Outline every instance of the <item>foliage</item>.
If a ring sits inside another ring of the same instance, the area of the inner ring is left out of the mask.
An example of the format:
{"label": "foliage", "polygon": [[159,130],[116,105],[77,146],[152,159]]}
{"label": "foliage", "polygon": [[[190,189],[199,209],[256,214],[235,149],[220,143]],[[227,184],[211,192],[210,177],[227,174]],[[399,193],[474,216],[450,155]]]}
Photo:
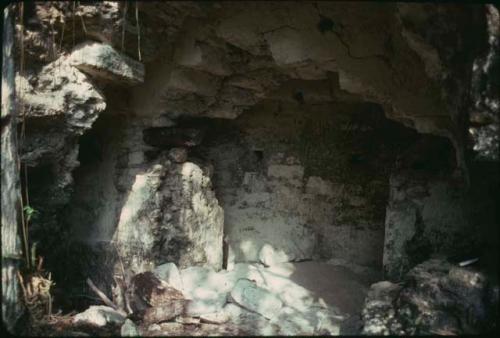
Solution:
{"label": "foliage", "polygon": [[25,218],[27,222],[29,222],[33,219],[35,219],[39,216],[40,212],[29,205],[26,205],[23,209],[25,214]]}

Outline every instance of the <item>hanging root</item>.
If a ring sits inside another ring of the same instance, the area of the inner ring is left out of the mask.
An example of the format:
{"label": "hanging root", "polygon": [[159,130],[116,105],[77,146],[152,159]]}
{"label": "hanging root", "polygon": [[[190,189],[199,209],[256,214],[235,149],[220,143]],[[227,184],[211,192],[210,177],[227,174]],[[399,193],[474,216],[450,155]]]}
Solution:
{"label": "hanging root", "polygon": [[75,40],[76,42],[75,35],[75,18],[76,12],[75,14],[76,8],[75,10],[76,5],[76,1],[73,1],[72,16],[72,36],[73,40],[72,43],[72,47],[76,46],[75,45]]}
{"label": "hanging root", "polygon": [[65,29],[65,22],[63,19],[62,24],[62,30],[59,46],[59,53],[63,52],[62,51],[62,45],[64,37]]}
{"label": "hanging root", "polygon": [[139,21],[138,3],[136,0],[135,5],[135,14],[137,29],[137,40],[138,56],[138,60],[141,61],[141,44],[140,46],[141,40],[141,35]]}
{"label": "hanging root", "polygon": [[[20,192],[21,196],[20,200],[21,202],[21,211],[21,222],[24,248],[26,259],[26,265],[29,270],[30,266],[28,232],[28,221],[25,217],[24,212],[24,204],[29,205],[28,182],[27,168],[25,164],[24,169],[25,186],[24,197],[23,201],[22,191]],[[24,65],[25,61],[24,50],[24,4],[22,1],[19,5],[20,29],[19,43],[20,49],[20,57],[19,72],[20,76],[24,76]],[[25,113],[24,104],[20,105],[22,119],[21,126],[21,134],[19,143],[21,146],[25,135]],[[20,101],[22,102],[24,92],[23,87],[16,91]],[[21,165],[20,156],[18,156],[18,166],[20,172],[21,170]]]}
{"label": "hanging root", "polygon": [[43,275],[41,267],[43,261],[40,257],[37,271],[30,273],[26,276],[26,280],[18,270],[18,276],[21,287],[25,305],[35,326],[50,318],[52,314],[52,303],[51,288],[54,284],[51,278],[50,272],[47,277]]}
{"label": "hanging root", "polygon": [[121,51],[123,54],[124,49],[125,37],[125,33],[126,17],[128,6],[128,1],[125,1],[124,9],[123,10],[122,24],[122,28],[121,47]]}
{"label": "hanging root", "polygon": [[87,35],[86,25],[85,24],[84,19],[82,15],[80,15],[81,22],[83,30],[85,35]]}

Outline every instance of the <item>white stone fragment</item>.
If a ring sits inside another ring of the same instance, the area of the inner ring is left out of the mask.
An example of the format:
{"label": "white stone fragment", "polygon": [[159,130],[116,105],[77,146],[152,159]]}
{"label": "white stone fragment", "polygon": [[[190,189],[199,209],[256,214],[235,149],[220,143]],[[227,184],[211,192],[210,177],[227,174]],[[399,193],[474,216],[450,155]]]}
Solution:
{"label": "white stone fragment", "polygon": [[266,318],[271,319],[277,316],[283,304],[281,300],[274,294],[264,289],[259,287],[251,281],[246,279],[239,279],[231,293],[231,298],[234,302],[247,309],[258,313]]}
{"label": "white stone fragment", "polygon": [[171,286],[178,290],[183,291],[183,284],[181,276],[179,271],[175,263],[166,263],[156,267],[153,272],[158,278],[166,282]]}
{"label": "white stone fragment", "polygon": [[180,271],[184,293],[187,298],[193,300],[186,306],[186,314],[192,316],[198,316],[204,314],[217,312],[221,310],[227,301],[227,294],[230,289],[224,283],[225,277],[224,275],[215,273],[212,268],[202,267],[191,267]]}
{"label": "white stone fragment", "polygon": [[212,324],[222,324],[227,322],[231,319],[230,318],[229,314],[223,311],[219,312],[201,315],[200,318],[201,322]]}
{"label": "white stone fragment", "polygon": [[70,56],[70,64],[82,71],[90,75],[100,79],[132,85],[138,84],[144,82],[144,64],[116,51],[112,46],[96,42],[86,42],[74,48]]}
{"label": "white stone fragment", "polygon": [[91,306],[85,311],[74,316],[73,321],[76,324],[86,324],[95,326],[100,327],[106,326],[108,324],[116,324],[120,325],[125,321],[126,317],[121,313],[108,306],[98,305],[100,306]]}
{"label": "white stone fragment", "polygon": [[130,319],[126,319],[120,330],[120,335],[123,337],[134,337],[139,336],[140,333],[139,332],[136,326]]}
{"label": "white stone fragment", "polygon": [[265,243],[259,252],[259,261],[266,266],[272,266],[276,265],[280,263],[288,262],[290,260],[288,256],[284,252],[280,250],[280,251],[275,250],[270,244],[266,243]]}

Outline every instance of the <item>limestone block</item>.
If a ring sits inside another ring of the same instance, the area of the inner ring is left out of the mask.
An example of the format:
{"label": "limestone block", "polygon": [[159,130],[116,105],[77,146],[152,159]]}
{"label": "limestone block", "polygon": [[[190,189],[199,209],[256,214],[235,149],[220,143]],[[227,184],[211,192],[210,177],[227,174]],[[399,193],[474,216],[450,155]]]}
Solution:
{"label": "limestone block", "polygon": [[175,68],[171,73],[168,82],[168,87],[177,90],[194,93],[204,96],[215,96],[218,88],[218,79],[214,76],[207,73],[186,68]]}
{"label": "limestone block", "polygon": [[190,315],[194,315],[196,313],[207,313],[214,312],[223,307],[226,302],[227,295],[230,285],[225,285],[225,275],[216,273],[212,268],[206,267],[190,267],[180,271],[184,287],[184,290],[186,297],[193,300],[189,307]]}
{"label": "limestone block", "polygon": [[101,305],[99,306],[91,306],[85,311],[74,316],[73,321],[76,324],[85,324],[100,327],[106,326],[108,324],[113,324],[120,325],[125,322],[126,317],[121,313],[117,311],[110,307]]}
{"label": "limestone block", "polygon": [[304,311],[298,311],[292,307],[284,307],[279,316],[271,321],[277,323],[280,327],[280,334],[285,335],[315,335],[319,334],[326,335],[338,335],[340,330],[340,320],[336,319],[329,310],[312,307]]}
{"label": "limestone block", "polygon": [[304,170],[303,166],[299,165],[287,165],[273,164],[268,167],[267,175],[272,178],[295,179],[302,179],[304,174]]}
{"label": "limestone block", "polygon": [[205,314],[200,316],[200,321],[205,323],[214,324],[222,324],[227,322],[230,320],[230,316],[225,312],[224,311],[220,311],[220,312]]}
{"label": "limestone block", "polygon": [[121,328],[120,332],[120,336],[125,337],[136,337],[140,335],[140,333],[138,329],[134,323],[129,319],[126,319],[124,323]]}
{"label": "limestone block", "polygon": [[33,87],[27,79],[20,76],[16,76],[16,86],[23,89],[22,102],[25,107],[25,111],[28,117],[39,117],[59,115],[64,116],[68,124],[75,128],[88,129],[97,118],[99,113],[103,111],[106,107],[105,99],[100,90],[96,88],[86,75],[76,68],[71,66],[68,57],[64,56],[44,66],[36,76],[36,81]]}
{"label": "limestone block", "polygon": [[273,58],[279,66],[284,66],[298,64],[308,60],[319,61],[324,61],[333,59],[335,55],[335,51],[330,44],[326,44],[322,42],[322,37],[320,33],[312,30],[308,31],[302,30],[297,30],[290,27],[286,27],[276,30],[266,35],[265,38],[269,45]]}
{"label": "limestone block", "polygon": [[256,312],[269,319],[276,317],[283,305],[280,299],[269,291],[259,287],[254,283],[246,279],[239,279],[231,293],[231,298],[234,302],[243,307],[252,311]]}
{"label": "limestone block", "polygon": [[164,281],[173,287],[183,292],[183,285],[180,273],[177,267],[174,263],[166,263],[156,267],[153,272],[159,279]]}
{"label": "limestone block", "polygon": [[[198,69],[219,76],[227,76],[231,74],[231,70],[228,65],[224,62],[224,51],[207,43],[200,44],[196,40],[204,41],[204,38],[199,36],[203,34],[190,29],[179,42],[176,48],[174,56],[174,61],[178,64],[182,66]],[[201,25],[196,25],[195,28],[197,27],[201,28]]]}
{"label": "limestone block", "polygon": [[192,267],[181,270],[181,274],[184,286],[186,297],[187,297],[193,300],[188,305],[186,309],[186,314],[194,316],[221,311],[227,300],[228,287],[224,285],[224,276],[218,274],[210,268],[206,267]]}
{"label": "limestone block", "polygon": [[160,306],[164,304],[170,304],[170,300],[184,299],[184,296],[182,292],[169,285],[165,282],[157,278],[154,273],[149,271],[137,274],[131,279],[131,283],[133,292],[131,299],[132,303],[132,309],[140,311],[145,307],[152,306]]}
{"label": "limestone block", "polygon": [[276,251],[271,245],[266,243],[262,247],[259,252],[259,261],[266,266],[272,266],[280,263],[287,262],[288,262],[289,259],[287,255],[282,251]]}
{"label": "limestone block", "polygon": [[223,308],[227,301],[225,293],[222,297],[219,293],[218,298],[214,298],[203,300],[193,300],[189,302],[185,310],[185,314],[191,316],[198,316],[216,313],[220,312]]}
{"label": "limestone block", "polygon": [[230,322],[237,326],[241,329],[254,335],[258,335],[269,336],[277,335],[279,331],[279,326],[275,324],[271,324],[268,320],[259,314],[248,310],[237,305],[232,303],[228,303],[223,310],[230,318]]}
{"label": "limestone block", "polygon": [[148,324],[161,322],[170,320],[185,313],[186,308],[189,301],[182,299],[171,299],[158,306],[152,307],[147,308],[144,312],[143,321]]}
{"label": "limestone block", "polygon": [[96,78],[122,84],[131,85],[135,85],[144,82],[144,68],[143,64],[131,58],[116,51],[112,46],[96,42],[87,42],[75,47],[70,56],[70,64],[82,71]]}
{"label": "limestone block", "polygon": [[321,177],[315,176],[310,176],[306,184],[306,192],[310,194],[319,195],[330,197],[337,197],[338,189],[334,189],[333,185],[330,181],[322,179]]}

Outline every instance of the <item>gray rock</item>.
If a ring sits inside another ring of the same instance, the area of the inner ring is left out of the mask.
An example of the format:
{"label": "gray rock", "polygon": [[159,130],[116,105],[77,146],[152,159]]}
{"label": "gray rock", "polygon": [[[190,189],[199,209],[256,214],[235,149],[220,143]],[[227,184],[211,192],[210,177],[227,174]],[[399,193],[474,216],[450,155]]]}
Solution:
{"label": "gray rock", "polygon": [[186,311],[186,315],[197,316],[220,311],[227,302],[227,293],[229,291],[225,285],[226,276],[220,273],[216,273],[213,269],[204,267],[191,267],[180,271],[186,297],[192,300],[187,306]]}
{"label": "gray rock", "polygon": [[227,299],[225,294],[218,294],[217,297],[205,299],[198,299],[190,301],[187,305],[185,310],[185,314],[189,316],[198,316],[216,313],[221,311],[226,303]]}
{"label": "gray rock", "polygon": [[140,335],[139,331],[136,326],[130,319],[126,319],[120,330],[120,335],[124,337],[133,337],[138,336]]}
{"label": "gray rock", "polygon": [[261,336],[277,335],[279,331],[279,326],[275,324],[269,323],[271,322],[259,314],[248,310],[237,305],[232,303],[229,303],[224,307],[223,312],[230,318],[229,322],[237,326],[237,327],[250,335],[263,335]]}
{"label": "gray rock", "polygon": [[96,88],[86,75],[70,64],[70,58],[66,56],[61,56],[60,58],[44,66],[36,76],[36,81],[33,86],[29,80],[18,75],[16,78],[16,86],[23,88],[23,94],[21,98],[24,105],[27,116],[31,118],[38,117],[46,117],[62,115],[66,117],[67,121],[75,127],[89,128],[96,118],[106,107],[105,99],[100,90]]}
{"label": "gray rock", "polygon": [[249,310],[256,312],[269,319],[276,317],[283,305],[281,300],[277,296],[266,290],[255,285],[252,281],[245,279],[239,279],[230,294],[232,301]]}
{"label": "gray rock", "polygon": [[183,290],[183,285],[180,273],[177,267],[174,263],[166,263],[156,267],[153,272],[156,276],[167,283],[171,286],[181,291]]}
{"label": "gray rock", "polygon": [[183,284],[184,290],[186,297],[190,298],[194,298],[197,288],[210,289],[215,289],[216,285],[218,281],[216,272],[212,268],[208,267],[193,266],[185,269],[180,269],[180,274]]}
{"label": "gray rock", "polygon": [[201,322],[212,324],[222,324],[227,322],[231,319],[230,318],[229,314],[223,311],[218,312],[200,315],[200,318]]}
{"label": "gray rock", "polygon": [[339,335],[340,323],[344,318],[337,315],[333,310],[317,307],[311,307],[301,311],[291,307],[284,307],[280,312],[279,316],[270,321],[272,323],[276,323],[280,328],[280,335],[315,335],[319,334],[328,335]]}
{"label": "gray rock", "polygon": [[87,42],[75,47],[70,56],[70,64],[82,71],[96,78],[122,84],[135,85],[144,82],[144,68],[143,64],[117,51],[111,45],[94,42]]}
{"label": "gray rock", "polygon": [[[152,269],[155,262],[173,262],[180,268],[197,265],[202,266],[210,266],[219,270],[222,266],[222,234],[224,218],[223,211],[219,205],[211,185],[210,179],[197,164],[186,162],[182,164],[173,164],[169,161],[153,164],[147,169],[135,175],[132,179],[134,183],[122,210],[114,237],[121,255],[131,261],[131,269],[136,272]],[[144,217],[144,215],[155,215],[160,217]]]}
{"label": "gray rock", "polygon": [[259,252],[259,261],[266,266],[271,266],[279,264],[284,262],[288,262],[289,260],[288,256],[284,253],[281,251],[275,251],[273,247],[269,244],[265,243],[262,247]]}
{"label": "gray rock", "polygon": [[110,307],[101,305],[99,306],[91,306],[85,311],[74,316],[73,320],[74,324],[85,324],[99,327],[103,327],[109,324],[119,325],[123,324],[126,318],[124,314],[117,311]]}
{"label": "gray rock", "polygon": [[154,307],[150,307],[146,309],[143,313],[143,322],[148,323],[157,323],[170,320],[178,316],[185,314],[186,306],[189,302],[189,301],[182,299],[173,299],[162,302],[162,304]]}
{"label": "gray rock", "polygon": [[401,287],[388,281],[382,281],[372,285],[366,299],[362,314],[363,319],[362,334],[377,335],[398,334],[396,335],[405,334],[403,327],[399,319],[395,316],[396,310],[394,306],[394,302]]}
{"label": "gray rock", "polygon": [[493,318],[498,315],[498,300],[491,302],[484,297],[494,285],[484,274],[471,268],[455,266],[443,259],[431,259],[413,268],[404,278],[401,286],[387,281],[377,283],[372,286],[364,305],[363,314],[363,334],[419,335],[438,334],[475,334],[495,329],[496,322]]}

